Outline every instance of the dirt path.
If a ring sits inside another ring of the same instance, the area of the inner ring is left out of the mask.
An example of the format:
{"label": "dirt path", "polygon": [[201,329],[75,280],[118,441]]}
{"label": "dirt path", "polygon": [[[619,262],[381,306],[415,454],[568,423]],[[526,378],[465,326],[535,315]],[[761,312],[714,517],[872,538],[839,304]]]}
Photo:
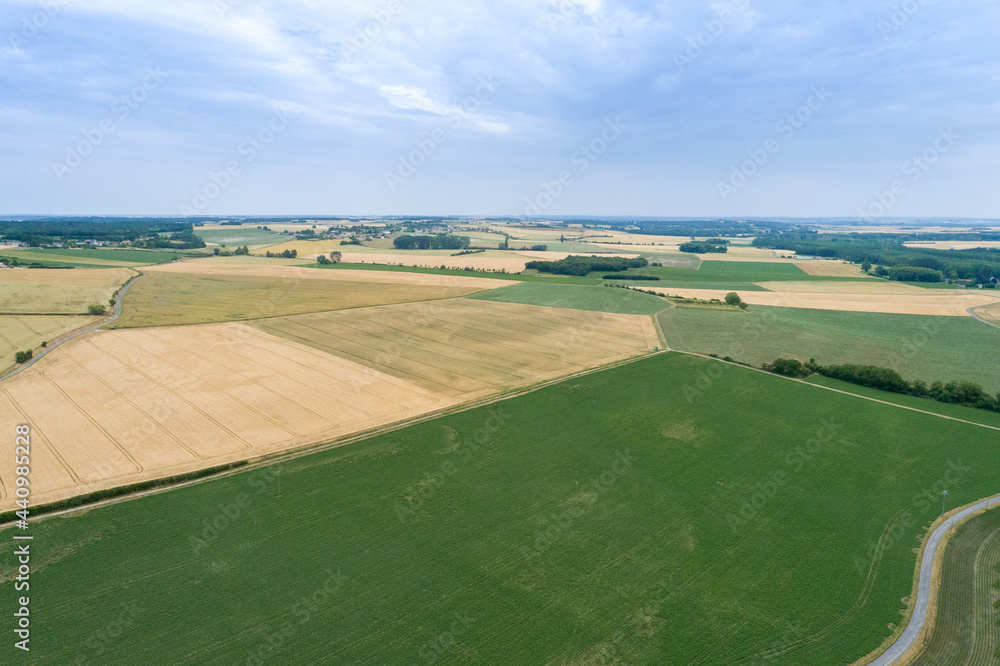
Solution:
{"label": "dirt path", "polygon": [[36,356],[0,377],[1,382],[19,373],[32,365],[54,349],[77,337],[96,330],[115,321],[120,317],[122,310],[122,301],[128,290],[133,284],[144,276],[140,274],[126,282],[117,295],[114,315],[108,319],[77,330],[57,339]]}

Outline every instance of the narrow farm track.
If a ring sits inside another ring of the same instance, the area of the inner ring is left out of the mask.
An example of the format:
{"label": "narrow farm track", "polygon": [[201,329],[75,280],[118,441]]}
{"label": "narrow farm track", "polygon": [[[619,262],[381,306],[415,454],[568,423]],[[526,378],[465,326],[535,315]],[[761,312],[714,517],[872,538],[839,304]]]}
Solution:
{"label": "narrow farm track", "polygon": [[897,663],[907,650],[916,642],[922,631],[927,618],[930,598],[933,566],[942,539],[946,533],[968,517],[982,510],[1000,505],[1000,495],[976,502],[953,514],[939,525],[928,537],[921,560],[915,606],[908,623],[900,636],[886,651],[870,662],[868,666],[887,666]]}
{"label": "narrow farm track", "polygon": [[62,339],[47,347],[41,352],[25,363],[0,377],[0,382],[18,374],[38,361],[48,353],[62,345],[82,335],[96,330],[117,320],[122,315],[122,301],[127,292],[133,284],[144,277],[143,273],[128,280],[116,297],[115,313],[111,318],[105,321],[96,323],[68,335]]}

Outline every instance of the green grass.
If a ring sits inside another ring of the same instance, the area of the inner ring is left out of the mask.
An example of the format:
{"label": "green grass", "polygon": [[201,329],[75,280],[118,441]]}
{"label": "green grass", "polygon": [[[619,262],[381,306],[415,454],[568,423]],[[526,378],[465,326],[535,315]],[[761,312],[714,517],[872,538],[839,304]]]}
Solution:
{"label": "green grass", "polygon": [[669,303],[662,298],[626,289],[578,285],[548,284],[536,282],[525,282],[480,293],[469,297],[474,299],[594,311],[628,314],[651,315],[670,307]]}
{"label": "green grass", "polygon": [[894,368],[909,380],[941,381],[964,380],[980,383],[991,393],[1000,391],[1000,376],[994,364],[985,362],[1000,348],[1000,329],[986,326],[970,317],[945,317],[914,315],[848,312],[762,306],[751,306],[747,312],[730,312],[677,307],[658,316],[668,344],[671,348],[726,356],[758,366],[779,357],[794,357],[804,361],[813,358],[822,365],[849,363],[868,364]]}
{"label": "green grass", "polygon": [[938,606],[933,630],[920,655],[911,663],[915,666],[949,666],[955,664],[996,664],[1000,657],[996,639],[997,623],[1000,619],[1000,607],[994,605],[1000,580],[1000,511],[992,509],[970,519],[956,528],[944,552]]}
{"label": "green grass", "polygon": [[194,232],[207,243],[220,245],[225,244],[227,249],[234,249],[245,244],[251,248],[280,243],[288,241],[289,236],[270,231],[256,228],[255,226],[244,225],[214,229],[195,228]]}
{"label": "green grass", "polygon": [[149,250],[120,248],[75,249],[55,248],[27,248],[22,250],[2,251],[3,256],[17,257],[18,261],[25,264],[37,261],[51,267],[60,267],[64,266],[83,267],[146,265],[165,263],[179,257],[184,256],[185,252],[173,250]]}
{"label": "green grass", "polygon": [[[829,392],[753,371],[677,354],[666,354],[549,387],[500,403],[501,421],[485,406],[282,464],[280,477],[257,470],[33,525],[32,662],[63,665],[80,656],[99,664],[243,663],[256,654],[265,663],[580,663],[847,664],[875,648],[889,633],[912,586],[918,535],[940,510],[935,495],[950,464],[959,477],[948,479],[949,502],[959,506],[994,492],[1000,451],[984,429]],[[739,526],[730,518],[752,499],[757,506]],[[795,648],[765,659],[764,653],[795,641]],[[3,550],[3,571],[13,571],[11,549]],[[0,594],[15,595],[9,575]],[[2,649],[14,661],[10,640]],[[868,552],[886,534],[882,549]]]}
{"label": "green grass", "polygon": [[867,278],[816,276],[810,275],[792,263],[766,262],[752,262],[704,260],[697,271],[666,266],[658,267],[651,266],[633,270],[637,273],[659,276],[661,280],[674,283],[681,283],[692,288],[709,288],[700,283],[716,283],[730,285],[738,285],[746,290],[745,284],[770,281],[859,281]]}
{"label": "green grass", "polygon": [[150,272],[130,288],[123,301],[122,315],[113,326],[119,328],[176,325],[248,320],[307,313],[444,298],[460,297],[479,291],[475,288],[406,284],[393,284],[317,279],[306,279],[235,275],[205,275],[158,272]]}
{"label": "green grass", "polygon": [[953,404],[940,402],[932,399],[894,393],[857,385],[847,382],[819,375],[814,375],[805,380],[812,384],[834,388],[844,391],[904,406],[931,412],[955,418],[1000,428],[1000,413]]}

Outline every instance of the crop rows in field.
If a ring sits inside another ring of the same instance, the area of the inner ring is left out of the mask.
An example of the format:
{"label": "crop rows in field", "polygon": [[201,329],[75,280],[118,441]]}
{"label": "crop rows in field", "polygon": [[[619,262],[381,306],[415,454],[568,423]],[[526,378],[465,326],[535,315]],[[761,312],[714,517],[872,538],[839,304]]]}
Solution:
{"label": "crop rows in field", "polygon": [[[983,429],[819,389],[743,368],[670,353],[559,383],[488,407],[462,411],[353,444],[280,463],[280,478],[267,467],[39,524],[37,533],[60,559],[49,566],[37,594],[39,634],[49,638],[33,659],[59,665],[88,650],[82,638],[99,631],[135,601],[142,618],[105,648],[100,663],[231,662],[260,654],[265,663],[407,663],[416,662],[507,663],[816,664],[851,663],[886,639],[911,589],[919,535],[941,507],[935,492],[951,460],[969,469],[949,480],[949,500],[961,504],[994,491],[992,470],[1000,463],[996,441]],[[213,631],[212,617],[227,619],[224,637]],[[303,613],[302,598],[319,599]],[[464,621],[441,643],[458,617]]]}
{"label": "crop rows in field", "polygon": [[0,371],[15,363],[15,352],[37,348],[42,342],[49,341],[70,331],[90,324],[97,320],[97,317],[75,316],[20,316],[0,315]]}
{"label": "crop rows in field", "polygon": [[73,269],[0,269],[0,314],[86,314],[90,304],[107,306],[113,293],[136,272],[123,268],[104,268],[96,269],[77,268]]}
{"label": "crop rows in field", "polygon": [[[208,326],[104,332],[84,337],[56,351],[2,385],[0,408],[4,423],[31,423],[37,440],[32,469],[33,497],[40,502],[198,469],[334,437],[450,405],[452,401],[420,387],[351,362],[270,336],[239,323]],[[13,501],[7,486],[12,478],[12,459],[0,461],[0,508],[8,510]]]}
{"label": "crop rows in field", "polygon": [[1000,533],[1000,511],[991,510],[972,518],[958,528],[945,550],[942,568],[937,609],[930,635],[923,650],[910,662],[911,666],[950,666],[954,664],[994,664],[1000,661]]}
{"label": "crop rows in field", "polygon": [[263,320],[253,324],[264,331],[342,357],[452,397],[468,399],[505,389],[534,383],[647,352],[660,344],[650,317],[611,314],[462,299],[417,303]]}

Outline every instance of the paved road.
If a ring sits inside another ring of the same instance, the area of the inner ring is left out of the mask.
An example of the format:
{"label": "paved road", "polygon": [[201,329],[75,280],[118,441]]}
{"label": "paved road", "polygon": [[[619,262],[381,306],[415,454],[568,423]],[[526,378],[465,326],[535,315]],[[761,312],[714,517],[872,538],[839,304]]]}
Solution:
{"label": "paved road", "polygon": [[906,628],[896,642],[891,645],[889,649],[868,665],[870,666],[887,666],[896,662],[914,643],[923,627],[927,615],[933,562],[942,537],[953,527],[971,514],[988,507],[1000,503],[1000,496],[995,496],[972,505],[948,518],[931,534],[924,552],[920,569],[917,601],[914,611]]}
{"label": "paved road", "polygon": [[976,319],[988,325],[993,327],[1000,328],[1000,325],[995,324],[984,319],[975,314],[974,310],[979,307],[984,307],[982,306],[975,306],[967,309],[968,314],[969,314]]}
{"label": "paved road", "polygon": [[44,350],[27,362],[20,365],[6,374],[0,377],[0,381],[6,380],[31,366],[52,350],[75,338],[98,329],[115,321],[120,317],[122,309],[122,301],[129,288],[145,275],[140,274],[127,282],[116,298],[115,312],[113,316],[106,321],[97,323],[91,326],[83,328],[56,343],[45,348]]}

